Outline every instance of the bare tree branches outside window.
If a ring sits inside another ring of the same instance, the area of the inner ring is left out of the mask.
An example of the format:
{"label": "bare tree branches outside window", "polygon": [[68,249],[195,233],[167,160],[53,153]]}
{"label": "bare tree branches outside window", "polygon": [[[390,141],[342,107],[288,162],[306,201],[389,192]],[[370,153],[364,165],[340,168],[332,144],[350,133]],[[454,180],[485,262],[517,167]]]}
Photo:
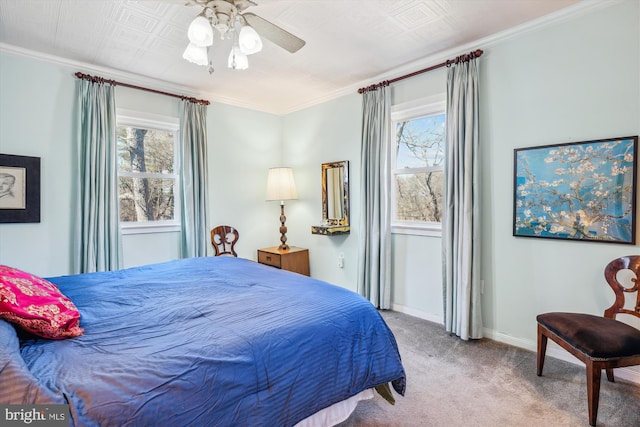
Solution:
{"label": "bare tree branches outside window", "polygon": [[396,122],[396,147],[395,156],[396,162],[394,171],[395,221],[417,223],[422,222],[441,223],[442,216],[445,114],[437,114],[404,121]]}
{"label": "bare tree branches outside window", "polygon": [[120,221],[127,222],[166,221],[175,219],[175,189],[177,180],[174,169],[174,132],[166,130],[145,128],[130,126],[118,126],[117,133],[119,172],[120,212]]}

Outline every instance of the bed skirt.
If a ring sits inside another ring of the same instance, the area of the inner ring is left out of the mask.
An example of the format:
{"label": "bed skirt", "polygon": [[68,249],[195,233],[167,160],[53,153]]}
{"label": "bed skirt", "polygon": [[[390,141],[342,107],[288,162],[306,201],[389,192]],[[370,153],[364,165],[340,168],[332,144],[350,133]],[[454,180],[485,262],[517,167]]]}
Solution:
{"label": "bed skirt", "polygon": [[332,405],[315,413],[315,414],[304,419],[293,427],[325,427],[334,426],[348,419],[351,414],[355,409],[358,403],[363,400],[367,400],[374,397],[374,389],[367,389],[347,399]]}

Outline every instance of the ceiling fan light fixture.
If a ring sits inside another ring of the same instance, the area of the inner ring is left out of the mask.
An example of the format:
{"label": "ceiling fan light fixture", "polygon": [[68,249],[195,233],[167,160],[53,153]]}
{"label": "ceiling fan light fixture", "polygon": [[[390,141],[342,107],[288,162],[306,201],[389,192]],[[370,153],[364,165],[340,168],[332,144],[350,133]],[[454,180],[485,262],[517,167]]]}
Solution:
{"label": "ceiling fan light fixture", "polygon": [[222,17],[225,19],[218,19],[213,25],[213,26],[218,32],[220,36],[220,39],[223,40],[230,37],[230,33],[232,28],[229,24],[229,20],[228,17]]}
{"label": "ceiling fan light fixture", "polygon": [[202,46],[198,46],[190,42],[189,44],[183,53],[182,57],[186,60],[195,64],[203,66],[207,66],[209,61],[208,62],[207,48]]}
{"label": "ceiling fan light fixture", "polygon": [[239,35],[239,44],[240,50],[243,54],[248,55],[256,53],[261,51],[263,46],[262,41],[260,37],[253,27],[245,23],[241,28]]}
{"label": "ceiling fan light fixture", "polygon": [[248,68],[248,60],[247,56],[261,51],[263,47],[263,37],[290,52],[296,52],[306,43],[301,39],[272,23],[250,12],[245,12],[246,8],[257,5],[253,0],[187,0],[187,4],[195,4],[202,7],[202,11],[191,23],[188,30],[189,45],[183,54],[183,58],[198,65],[208,66],[209,73],[213,73],[213,64],[206,50],[213,45],[214,32],[218,34],[222,40],[233,39],[233,46],[228,58],[228,68],[243,70]]}
{"label": "ceiling fan light fixture", "polygon": [[213,45],[213,29],[208,19],[203,16],[204,15],[199,15],[193,20],[188,29],[188,36],[190,43],[200,47],[205,47]]}
{"label": "ceiling fan light fixture", "polygon": [[246,55],[241,52],[239,46],[234,45],[229,55],[228,62],[228,67],[232,69],[239,70],[244,70],[248,68],[248,59]]}

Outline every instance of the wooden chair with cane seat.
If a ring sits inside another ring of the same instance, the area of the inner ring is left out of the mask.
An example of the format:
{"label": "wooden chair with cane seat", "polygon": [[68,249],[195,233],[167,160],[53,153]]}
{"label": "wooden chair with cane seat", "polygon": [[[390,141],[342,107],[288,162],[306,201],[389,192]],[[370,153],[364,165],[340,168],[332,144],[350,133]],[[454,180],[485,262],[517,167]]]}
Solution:
{"label": "wooden chair with cane seat", "polygon": [[[640,319],[640,291],[638,281],[640,274],[640,255],[622,257],[611,261],[606,267],[604,273],[607,282],[615,292],[615,301],[611,307],[605,310],[604,317],[587,314],[554,312],[537,315],[538,329],[537,374],[541,377],[543,368],[548,337],[586,364],[589,424],[595,427],[598,409],[601,373],[602,369],[606,370],[607,378],[610,382],[614,381],[613,369],[627,366],[640,365],[640,330],[616,319],[616,315],[623,314],[634,316]],[[633,276],[628,280],[621,280],[623,270],[629,270]],[[632,308],[625,308],[630,305],[625,303],[626,299],[632,300],[635,298]],[[629,282],[630,286],[625,286],[620,282]],[[625,298],[625,294],[634,296]]]}
{"label": "wooden chair with cane seat", "polygon": [[230,255],[237,257],[234,247],[239,238],[239,232],[233,227],[224,225],[220,225],[211,230],[211,242],[215,251],[215,256],[226,255]]}

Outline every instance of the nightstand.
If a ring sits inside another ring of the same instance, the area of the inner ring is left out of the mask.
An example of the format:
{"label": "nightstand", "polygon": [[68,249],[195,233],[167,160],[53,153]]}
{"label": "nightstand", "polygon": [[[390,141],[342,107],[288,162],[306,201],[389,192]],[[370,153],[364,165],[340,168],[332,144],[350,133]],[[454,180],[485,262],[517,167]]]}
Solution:
{"label": "nightstand", "polygon": [[308,276],[310,276],[309,257],[308,249],[292,246],[287,250],[280,250],[278,246],[273,247],[258,249],[258,262],[267,265],[281,269],[294,272]]}

